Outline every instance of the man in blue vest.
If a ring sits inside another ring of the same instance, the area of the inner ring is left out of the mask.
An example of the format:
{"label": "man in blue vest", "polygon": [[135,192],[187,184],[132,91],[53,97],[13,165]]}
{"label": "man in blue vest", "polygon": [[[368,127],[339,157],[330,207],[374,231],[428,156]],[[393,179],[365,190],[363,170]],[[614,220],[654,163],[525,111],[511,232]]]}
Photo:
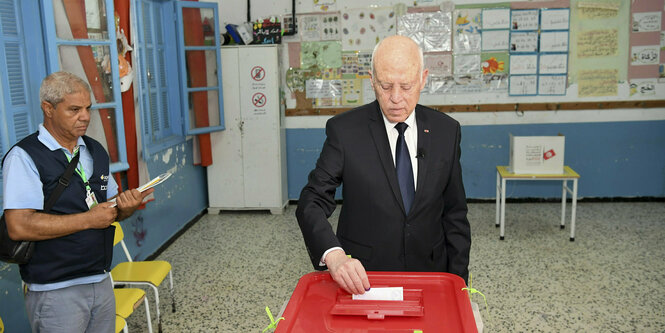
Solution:
{"label": "man in blue vest", "polygon": [[[86,81],[70,73],[57,72],[45,77],[40,88],[40,97],[44,120],[38,131],[22,140],[8,152],[3,164],[4,186],[4,209],[9,236],[13,239],[35,241],[35,250],[30,262],[20,266],[21,277],[28,287],[25,299],[27,312],[33,332],[115,332],[115,301],[109,272],[112,259],[114,230],[110,223],[128,218],[153,190],[142,192],[134,189],[118,193],[118,186],[109,172],[109,157],[103,146],[85,134],[90,121],[91,103],[90,88]],[[48,214],[43,212],[45,200],[55,188],[60,177],[75,154],[79,154],[79,161],[69,184]],[[116,206],[107,200],[114,198]]]}

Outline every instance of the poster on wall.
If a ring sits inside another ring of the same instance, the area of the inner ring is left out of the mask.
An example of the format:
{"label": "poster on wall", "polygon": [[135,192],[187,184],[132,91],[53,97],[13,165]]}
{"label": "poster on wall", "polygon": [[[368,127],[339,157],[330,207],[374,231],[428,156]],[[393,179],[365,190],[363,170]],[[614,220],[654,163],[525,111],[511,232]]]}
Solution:
{"label": "poster on wall", "polygon": [[479,53],[481,50],[481,9],[456,9],[453,16],[454,24],[453,50],[455,54],[469,53]]}
{"label": "poster on wall", "polygon": [[661,12],[646,12],[644,13],[633,13],[632,32],[655,32],[660,31],[661,27]]}
{"label": "poster on wall", "polygon": [[341,37],[342,43],[342,47],[344,51],[353,50],[372,50],[377,43],[384,38],[396,34],[396,16],[393,7],[366,7],[366,8],[344,9],[341,14],[341,21],[342,33]]}

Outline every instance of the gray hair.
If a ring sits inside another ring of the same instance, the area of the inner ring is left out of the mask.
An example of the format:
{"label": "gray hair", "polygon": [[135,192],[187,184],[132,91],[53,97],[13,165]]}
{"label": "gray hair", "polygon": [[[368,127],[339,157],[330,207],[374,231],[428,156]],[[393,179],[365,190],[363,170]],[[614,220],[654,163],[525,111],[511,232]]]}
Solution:
{"label": "gray hair", "polygon": [[[415,42],[418,49],[419,59],[420,71],[419,71],[421,74],[424,69],[424,58],[423,51],[420,45],[414,41]],[[375,54],[377,50],[385,38],[376,44],[373,50],[371,60],[371,65],[372,75],[375,75],[375,69],[374,64]]]}
{"label": "gray hair", "polygon": [[90,93],[91,89],[88,83],[81,78],[71,73],[64,71],[58,71],[49,75],[42,81],[39,92],[40,102],[47,102],[54,106],[63,101],[65,96],[71,94],[83,91],[84,90]]}

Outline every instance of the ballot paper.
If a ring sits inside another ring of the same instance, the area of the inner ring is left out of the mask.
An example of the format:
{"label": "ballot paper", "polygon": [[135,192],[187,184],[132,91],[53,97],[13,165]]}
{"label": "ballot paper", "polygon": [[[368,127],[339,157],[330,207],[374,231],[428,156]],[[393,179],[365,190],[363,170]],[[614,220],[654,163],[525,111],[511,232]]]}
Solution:
{"label": "ballot paper", "polygon": [[375,287],[361,295],[352,295],[352,300],[386,300],[403,301],[403,287]]}
{"label": "ballot paper", "polygon": [[[141,193],[161,183],[167,179],[172,175],[172,174],[168,172],[159,175],[148,182],[139,187],[138,189]],[[112,199],[108,201],[110,202],[114,202],[114,204],[109,207],[114,207],[118,205],[116,203],[115,205],[115,198]]]}

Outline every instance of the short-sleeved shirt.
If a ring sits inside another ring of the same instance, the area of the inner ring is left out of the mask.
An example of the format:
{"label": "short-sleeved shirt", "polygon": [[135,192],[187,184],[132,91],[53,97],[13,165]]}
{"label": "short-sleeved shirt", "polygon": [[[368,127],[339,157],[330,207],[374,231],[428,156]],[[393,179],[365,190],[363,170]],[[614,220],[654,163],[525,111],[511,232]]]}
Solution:
{"label": "short-sleeved shirt", "polygon": [[[42,184],[36,165],[28,153],[20,147],[15,146],[8,152],[3,165],[3,190],[4,196],[3,209],[29,209],[42,210],[44,203]],[[54,290],[80,284],[96,283],[104,279],[109,273],[101,274],[48,284],[29,284],[28,289],[35,291],[43,291]],[[38,140],[52,151],[61,150],[71,160],[72,154],[55,139],[41,123],[39,129]],[[80,136],[77,142],[80,155],[78,168],[82,168],[86,176],[93,174],[93,159],[83,140]],[[107,199],[117,195],[118,187],[113,177],[109,177],[107,188]],[[74,173],[73,177],[78,177],[78,173]]]}

